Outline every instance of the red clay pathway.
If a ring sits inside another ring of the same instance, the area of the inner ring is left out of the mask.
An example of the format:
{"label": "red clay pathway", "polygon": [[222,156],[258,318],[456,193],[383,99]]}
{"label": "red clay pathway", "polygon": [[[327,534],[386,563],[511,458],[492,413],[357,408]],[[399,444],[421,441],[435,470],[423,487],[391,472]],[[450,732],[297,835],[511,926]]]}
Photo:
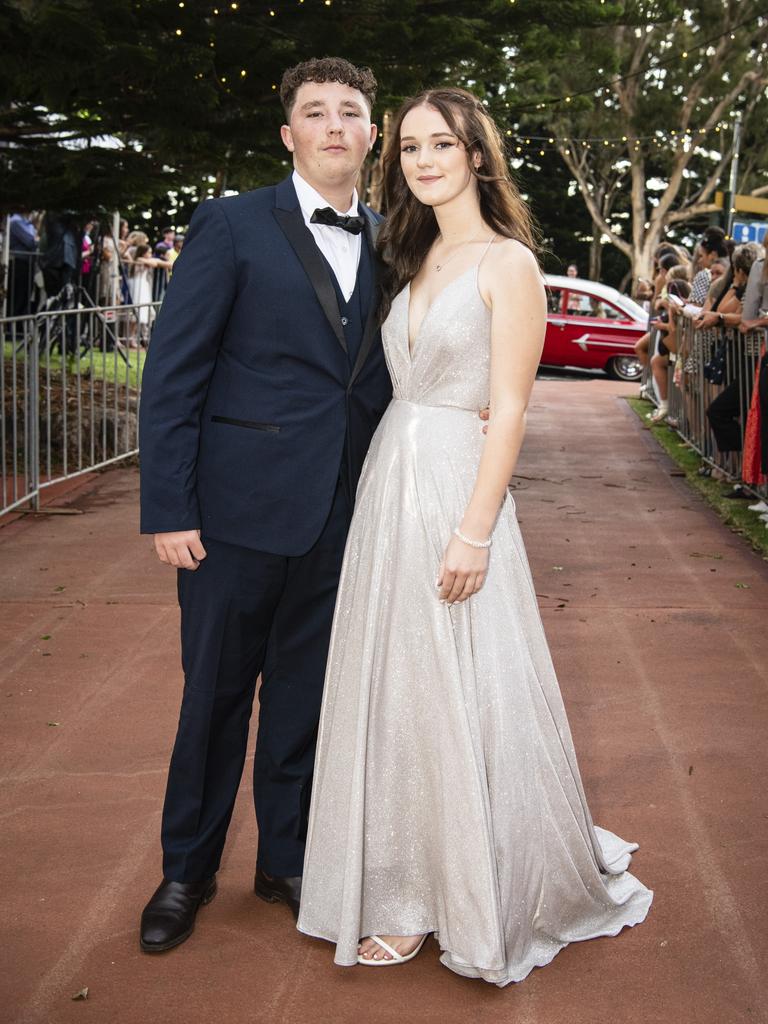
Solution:
{"label": "red clay pathway", "polygon": [[[621,398],[629,388],[604,381],[539,381],[536,387],[516,499],[595,822],[641,844],[633,869],[657,894],[647,923],[612,937],[572,945],[525,981],[502,990],[455,976],[439,965],[434,941],[409,965],[378,971],[334,967],[329,945],[298,935],[286,908],[263,904],[251,892],[256,829],[246,780],[232,822],[217,899],[200,914],[193,938],[173,952],[152,958],[139,952],[138,913],[159,879],[159,815],[181,686],[173,573],[153,560],[148,539],[137,536],[137,471],[114,469],[69,498],[82,515],[28,517],[0,529],[2,636],[0,838],[0,1020],[20,1024],[313,1024],[417,1022],[491,1024],[742,1024],[768,1021],[768,801],[768,567],[691,495]],[[71,998],[88,986],[86,1002]]]}

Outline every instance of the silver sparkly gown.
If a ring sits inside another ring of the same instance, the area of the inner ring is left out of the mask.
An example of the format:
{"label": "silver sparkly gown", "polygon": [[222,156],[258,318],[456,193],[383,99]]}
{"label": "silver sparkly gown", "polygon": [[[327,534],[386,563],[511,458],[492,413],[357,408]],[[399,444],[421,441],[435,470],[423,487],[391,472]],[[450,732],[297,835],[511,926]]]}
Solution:
{"label": "silver sparkly gown", "polygon": [[478,414],[489,402],[490,315],[478,291],[476,266],[439,292],[425,316],[410,356],[408,337],[409,286],[395,298],[382,335],[395,395],[374,437],[361,478],[340,583],[328,663],[305,862],[299,930],[336,943],[336,964],[355,965],[359,938],[368,935],[413,935],[433,931],[442,949],[441,963],[459,974],[505,985],[549,962],[567,943],[615,933],[646,918],[653,894],[626,870],[637,846],[592,825],[563,704],[544,633],[511,495],[506,497],[495,528],[486,583],[478,594],[450,608],[438,601],[435,580],[443,552],[471,497],[484,441]]}

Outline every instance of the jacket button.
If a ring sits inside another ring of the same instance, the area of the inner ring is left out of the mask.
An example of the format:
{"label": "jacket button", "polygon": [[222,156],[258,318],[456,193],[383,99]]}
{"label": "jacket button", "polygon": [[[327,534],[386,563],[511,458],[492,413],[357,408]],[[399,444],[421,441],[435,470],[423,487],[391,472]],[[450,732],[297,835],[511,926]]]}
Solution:
{"label": "jacket button", "polygon": [[341,318],[341,323],[343,326],[347,326],[349,321],[348,322],[348,318],[344,317]]}

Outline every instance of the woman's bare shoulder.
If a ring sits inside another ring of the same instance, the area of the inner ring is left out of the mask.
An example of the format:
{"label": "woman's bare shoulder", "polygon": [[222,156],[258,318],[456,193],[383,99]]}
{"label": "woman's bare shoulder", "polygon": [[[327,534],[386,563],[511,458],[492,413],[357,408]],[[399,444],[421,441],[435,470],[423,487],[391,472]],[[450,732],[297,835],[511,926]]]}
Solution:
{"label": "woman's bare shoulder", "polygon": [[527,273],[534,272],[539,276],[540,270],[538,262],[534,254],[529,247],[519,240],[512,238],[497,238],[490,248],[486,261],[490,269],[497,269],[503,271],[513,270]]}

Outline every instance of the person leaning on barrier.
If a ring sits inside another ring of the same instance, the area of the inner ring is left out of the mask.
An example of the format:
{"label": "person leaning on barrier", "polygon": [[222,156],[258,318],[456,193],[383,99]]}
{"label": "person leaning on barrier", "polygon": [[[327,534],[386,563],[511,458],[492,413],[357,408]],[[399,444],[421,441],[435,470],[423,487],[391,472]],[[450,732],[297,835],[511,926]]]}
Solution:
{"label": "person leaning on barrier", "polygon": [[[670,265],[676,265],[679,261],[675,247],[668,243],[661,243],[653,253],[653,282],[648,307],[648,329],[635,344],[635,353],[642,367],[647,366],[649,359],[649,348],[651,332],[650,322],[656,314],[658,302],[666,282],[666,274],[660,265],[661,259],[668,255],[676,256]],[[644,384],[640,391],[640,397],[646,397]]]}
{"label": "person leaning on barrier", "polygon": [[[670,354],[677,354],[679,346],[678,329],[678,322],[681,308],[690,295],[690,283],[682,274],[669,279],[666,289],[666,297],[660,301],[660,314],[653,324],[660,332],[662,337],[658,344],[658,351],[652,356],[651,363],[652,373],[660,399],[659,408],[649,417],[653,423],[660,423],[668,418],[668,374]],[[673,426],[678,425],[670,421]]]}
{"label": "person leaning on barrier", "polygon": [[[730,358],[726,360],[727,375],[724,388],[708,406],[706,414],[714,435],[716,446],[720,452],[740,452],[742,448],[742,417],[749,405],[753,381],[751,374],[744,374],[739,350],[732,350]],[[716,309],[702,314],[693,322],[697,329],[718,327],[726,344],[732,346],[737,336],[732,332],[726,333],[728,328],[736,329],[742,321],[744,299],[749,275],[761,248],[752,242],[735,248],[732,259],[733,275],[731,286],[723,296]]]}
{"label": "person leaning on barrier", "polygon": [[691,303],[700,306],[704,304],[708,294],[709,288],[715,276],[712,269],[716,262],[724,260],[728,261],[729,251],[725,233],[722,228],[711,226],[705,231],[697,244],[696,272],[692,282]]}
{"label": "person leaning on barrier", "polygon": [[762,252],[762,248],[755,243],[745,243],[734,250],[731,263],[732,269],[730,280],[726,277],[720,292],[720,298],[715,300],[708,311],[705,307],[694,322],[695,329],[738,327],[742,320],[742,307],[750,274],[753,266]]}
{"label": "person leaning on barrier", "polygon": [[[653,423],[662,423],[668,416],[668,370],[670,350],[667,344],[667,335],[669,331],[669,309],[668,300],[670,287],[674,281],[688,284],[689,264],[680,262],[681,257],[676,249],[661,256],[659,260],[659,273],[656,280],[657,296],[655,303],[655,316],[649,322],[648,349],[651,354],[651,368],[659,400],[658,408],[647,415]],[[654,330],[658,334],[654,340]],[[689,292],[689,288],[686,292],[686,298]]]}

